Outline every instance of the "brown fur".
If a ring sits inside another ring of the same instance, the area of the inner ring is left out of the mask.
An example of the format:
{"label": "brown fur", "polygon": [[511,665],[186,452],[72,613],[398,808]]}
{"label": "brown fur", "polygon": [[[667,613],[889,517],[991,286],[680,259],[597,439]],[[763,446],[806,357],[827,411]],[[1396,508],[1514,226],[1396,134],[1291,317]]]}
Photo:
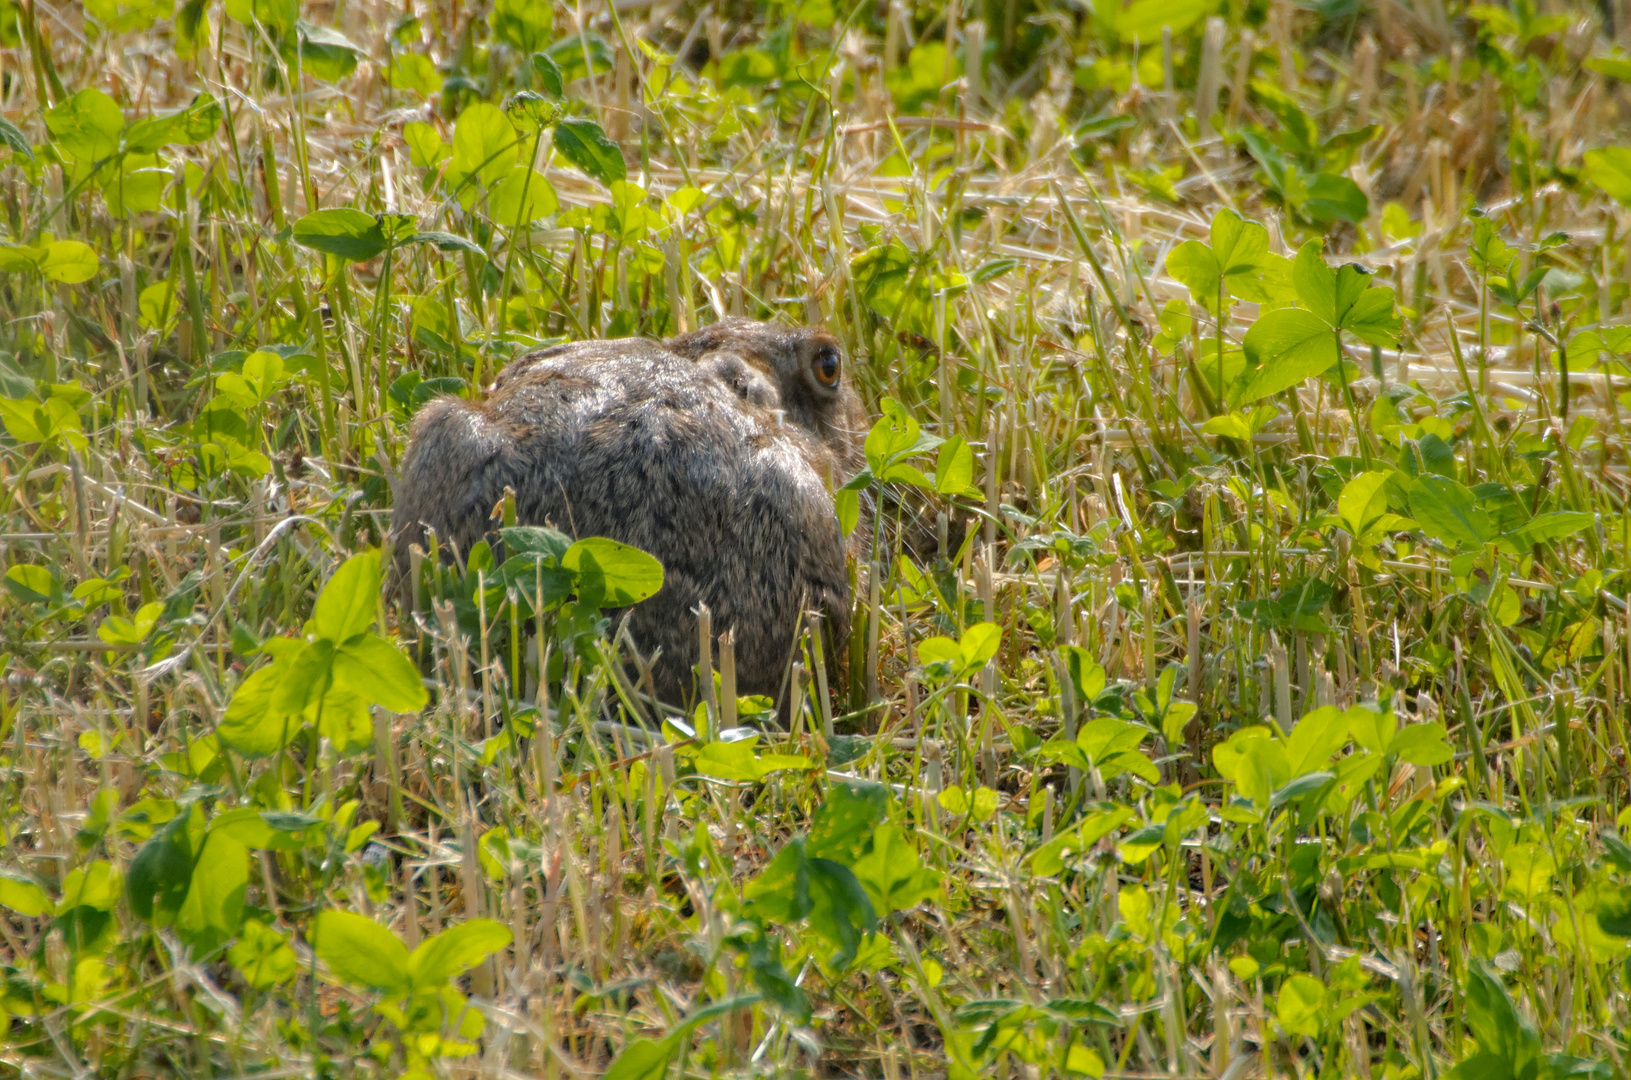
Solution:
{"label": "brown fur", "polygon": [[653,671],[660,697],[677,701],[688,691],[697,657],[696,607],[707,603],[716,632],[735,628],[738,692],[780,695],[790,664],[800,610],[815,610],[827,616],[837,641],[847,640],[849,608],[845,551],[830,491],[856,470],[867,418],[842,368],[836,387],[825,387],[812,372],[836,342],[822,331],[734,319],[661,343],[644,339],[568,343],[523,356],[504,369],[482,403],[445,396],[425,405],[413,422],[392,524],[398,570],[406,570],[408,548],[433,527],[441,544],[464,553],[496,525],[489,517],[507,487],[514,489],[519,524],[549,524],[575,537],[606,536],[651,552],[665,565],[665,585],[655,597],[633,608],[629,632],[642,651],[661,650]]}

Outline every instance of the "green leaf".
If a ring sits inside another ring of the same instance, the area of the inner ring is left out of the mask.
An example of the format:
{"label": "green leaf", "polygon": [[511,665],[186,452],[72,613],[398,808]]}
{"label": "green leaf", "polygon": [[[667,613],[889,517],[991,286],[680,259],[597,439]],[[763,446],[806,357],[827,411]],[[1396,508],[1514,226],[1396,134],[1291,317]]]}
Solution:
{"label": "green leaf", "polygon": [[556,126],[554,132],[554,148],[571,163],[590,176],[607,185],[626,178],[626,165],[620,149],[593,120],[577,118],[561,120]]}
{"label": "green leaf", "polygon": [[212,831],[208,835],[193,867],[188,892],[176,917],[176,927],[187,941],[209,947],[236,934],[242,921],[244,896],[248,882],[249,856],[247,847],[233,836],[221,831]]}
{"label": "green leaf", "polygon": [[546,47],[552,40],[553,16],[553,5],[538,3],[534,0],[495,0],[489,19],[489,25],[496,40],[523,52],[530,52]]}
{"label": "green leaf", "polygon": [[1280,308],[1265,313],[1248,330],[1242,345],[1253,369],[1246,378],[1239,397],[1242,402],[1254,401],[1297,385],[1307,378],[1323,373],[1339,360],[1334,328],[1312,312],[1294,308]]}
{"label": "green leaf", "polygon": [[896,825],[886,823],[878,826],[873,835],[872,850],[852,865],[855,875],[867,892],[876,913],[881,916],[900,910],[907,910],[937,894],[940,887],[940,874],[931,868],[920,867],[918,851],[908,842]]}
{"label": "green leaf", "polygon": [[456,184],[473,177],[485,188],[489,188],[511,174],[520,151],[515,140],[515,127],[501,109],[482,101],[476,101],[458,115],[458,121],[453,128],[453,159],[448,178]]}
{"label": "green leaf", "polygon": [[532,55],[530,63],[544,92],[555,98],[561,98],[564,93],[563,73],[554,59],[546,53],[539,52]]}
{"label": "green leaf", "polygon": [[314,25],[299,19],[297,26],[300,53],[299,57],[302,73],[325,82],[337,82],[349,76],[354,72],[363,52],[341,33],[335,29]]}
{"label": "green leaf", "polygon": [[1317,1039],[1322,1025],[1322,1016],[1326,1007],[1326,987],[1322,982],[1308,975],[1293,974],[1282,983],[1276,1003],[1276,1017],[1280,1025],[1288,1035],[1302,1035]]}
{"label": "green leaf", "polygon": [[467,238],[443,231],[429,231],[416,233],[407,239],[406,243],[424,243],[433,245],[443,252],[460,251],[484,257],[487,255],[487,250]]}
{"label": "green leaf", "polygon": [[290,664],[283,662],[274,662],[255,671],[240,684],[230,700],[217,730],[221,740],[243,755],[249,758],[271,756],[288,745],[303,726],[299,717],[287,712],[275,712],[270,708],[273,692],[289,676]]}
{"label": "green leaf", "polygon": [[1387,746],[1387,752],[1413,765],[1426,766],[1446,764],[1453,759],[1453,751],[1446,741],[1445,727],[1438,723],[1412,724],[1401,728]]}
{"label": "green leaf", "polygon": [[62,583],[49,568],[33,564],[15,564],[7,572],[4,579],[8,591],[24,602],[36,604],[61,603],[63,599]]}
{"label": "green leaf", "polygon": [[81,283],[93,277],[99,269],[99,260],[95,250],[83,242],[72,240],[53,241],[46,246],[46,254],[39,267],[44,277],[48,280],[71,284]]}
{"label": "green leaf", "polygon": [[392,88],[417,93],[426,99],[441,91],[444,82],[431,57],[416,53],[393,55],[387,81]]}
{"label": "green leaf", "polygon": [[1621,938],[1631,938],[1631,887],[1622,886],[1616,889],[1604,889],[1599,895],[1595,915],[1599,926],[1604,933]]}
{"label": "green leaf", "polygon": [[31,878],[18,871],[0,868],[0,904],[24,916],[33,917],[51,914],[55,906],[44,889]]}
{"label": "green leaf", "polygon": [[[1298,299],[1304,307],[1328,326],[1336,326],[1339,316],[1338,274],[1329,267],[1322,257],[1322,241],[1310,240],[1300,248],[1292,264],[1291,281]],[[1351,278],[1346,284],[1352,289]]]}
{"label": "green leaf", "polygon": [[1623,205],[1631,208],[1631,147],[1617,146],[1586,151],[1583,162],[1583,172],[1587,181]]}
{"label": "green leaf", "polygon": [[312,618],[312,628],[319,637],[338,645],[366,632],[374,623],[379,603],[382,578],[379,549],[373,549],[356,554],[345,561],[324,586],[316,602]]}
{"label": "green leaf", "polygon": [[334,656],[332,673],[335,687],[345,687],[368,702],[395,713],[417,713],[428,703],[428,694],[417,669],[406,654],[386,639],[374,634],[365,634],[339,647]]}
{"label": "green leaf", "polygon": [[252,988],[265,990],[289,981],[299,972],[298,958],[288,943],[287,936],[274,930],[257,920],[252,920],[244,924],[239,941],[227,952],[228,959]]}
{"label": "green leaf", "polygon": [[1395,310],[1395,294],[1392,288],[1371,285],[1362,292],[1344,314],[1340,327],[1369,344],[1384,347],[1396,346],[1401,321]]}
{"label": "green leaf", "polygon": [[1345,484],[1337,500],[1338,515],[1352,536],[1357,539],[1363,536],[1371,522],[1379,518],[1387,510],[1386,485],[1393,474],[1385,471],[1369,471],[1357,474]]}
{"label": "green leaf", "polygon": [[1595,524],[1595,516],[1589,513],[1561,511],[1539,515],[1501,538],[1521,551],[1539,543],[1546,543],[1588,530]]}
{"label": "green leaf", "polygon": [[674,1050],[668,1039],[658,1042],[648,1038],[639,1037],[630,1040],[604,1073],[603,1080],[662,1080],[668,1069]]}
{"label": "green leaf", "polygon": [[972,486],[974,466],[972,450],[961,436],[954,436],[939,448],[934,485],[935,492],[945,495],[957,495],[963,493]]}
{"label": "green leaf", "polygon": [[1001,643],[1002,631],[1000,624],[987,622],[967,627],[958,643],[961,662],[961,673],[966,675],[976,672],[985,666],[995,655]]}
{"label": "green leaf", "polygon": [[1503,983],[1480,959],[1470,965],[1464,993],[1465,1021],[1481,1051],[1501,1057],[1510,1064],[1514,1076],[1525,1076],[1525,1067],[1540,1054],[1541,1045],[1538,1033],[1517,1009]]}
{"label": "green leaf", "polygon": [[0,145],[4,145],[26,158],[31,162],[35,160],[34,154],[22,132],[11,122],[0,116]]}
{"label": "green leaf", "polygon": [[353,208],[331,208],[313,212],[300,218],[293,226],[293,238],[302,245],[324,253],[357,262],[370,260],[386,250],[389,244],[376,218]]}
{"label": "green leaf", "polygon": [[203,847],[204,824],[201,810],[196,804],[191,812],[174,819],[145,843],[128,868],[126,890],[131,909],[139,918],[156,925],[166,925],[173,921],[183,902],[191,882],[196,853]]}
{"label": "green leaf", "polygon": [[474,967],[491,955],[509,945],[513,939],[511,931],[502,924],[490,919],[477,918],[452,927],[420,944],[406,960],[406,971],[412,986],[416,990],[438,986]]}
{"label": "green leaf", "polygon": [[559,201],[553,186],[541,173],[525,168],[516,168],[493,188],[488,201],[488,214],[493,222],[503,227],[524,226],[538,219],[555,214],[559,209]]}
{"label": "green leaf", "polygon": [[807,841],[807,849],[810,856],[831,859],[850,866],[860,856],[875,825],[883,819],[887,808],[888,790],[879,783],[856,780],[833,783],[829,788],[827,799],[814,815]]}
{"label": "green leaf", "polygon": [[849,867],[829,859],[811,857],[809,861],[809,884],[811,908],[808,918],[812,929],[838,949],[827,961],[834,967],[845,970],[854,959],[864,935],[877,927],[877,917],[865,890]]}
{"label": "green leaf", "polygon": [[835,494],[835,507],[842,534],[847,537],[853,534],[859,523],[861,506],[859,492],[846,487]]}
{"label": "green leaf", "polygon": [[434,127],[425,122],[413,122],[404,126],[402,135],[409,148],[411,164],[422,169],[433,169],[450,156],[451,152],[448,145],[444,143]]}
{"label": "green leaf", "polygon": [[129,153],[150,154],[167,145],[176,144],[192,145],[204,142],[212,136],[220,126],[224,117],[224,111],[219,101],[207,92],[200,94],[188,107],[169,114],[136,121],[126,131],[124,137],[125,148]]}
{"label": "green leaf", "polygon": [[46,126],[56,147],[70,158],[85,163],[99,161],[111,156],[118,150],[124,125],[124,115],[112,98],[100,90],[87,87],[45,113]]}
{"label": "green leaf", "polygon": [[576,575],[579,595],[584,602],[603,607],[621,607],[638,603],[654,595],[661,589],[664,577],[662,565],[656,558],[634,547],[602,537],[590,537],[572,544],[561,559],[562,565]]}
{"label": "green leaf", "polygon": [[1487,512],[1475,506],[1473,495],[1467,488],[1452,479],[1430,474],[1419,477],[1411,488],[1409,500],[1412,516],[1427,534],[1448,545],[1478,548],[1497,537],[1495,527]]}
{"label": "green leaf", "polygon": [[409,968],[409,953],[400,940],[389,930],[371,919],[352,913],[329,909],[317,914],[313,928],[313,944],[316,955],[340,981],[394,995],[406,994],[413,986]]}

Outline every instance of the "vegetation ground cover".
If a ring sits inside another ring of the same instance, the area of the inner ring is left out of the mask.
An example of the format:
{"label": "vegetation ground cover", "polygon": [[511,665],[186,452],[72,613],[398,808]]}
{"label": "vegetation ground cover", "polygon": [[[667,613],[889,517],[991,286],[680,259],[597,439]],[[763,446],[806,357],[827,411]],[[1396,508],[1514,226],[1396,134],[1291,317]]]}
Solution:
{"label": "vegetation ground cover", "polygon": [[[0,540],[5,548],[0,699],[0,1063],[26,1076],[1182,1076],[1543,1077],[1624,1075],[1631,926],[1626,700],[1631,629],[1627,447],[1631,195],[1625,6],[1404,0],[709,4],[237,0],[0,0]],[[482,546],[389,591],[380,555],[409,420],[435,394],[474,394],[518,352],[552,340],[677,332],[730,313],[827,324],[878,422],[837,506],[847,527],[872,514],[848,643],[806,638],[788,726],[733,690],[729,644],[711,646],[704,704],[685,715],[646,699],[614,612],[658,587],[660,558],[507,522],[503,563]]]}

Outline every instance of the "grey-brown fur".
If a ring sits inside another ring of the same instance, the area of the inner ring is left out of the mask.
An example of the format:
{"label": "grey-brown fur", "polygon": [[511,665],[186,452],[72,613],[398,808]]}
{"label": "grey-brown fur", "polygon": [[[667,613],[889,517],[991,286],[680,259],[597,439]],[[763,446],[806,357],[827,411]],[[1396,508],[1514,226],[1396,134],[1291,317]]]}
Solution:
{"label": "grey-brown fur", "polygon": [[661,651],[653,671],[660,696],[675,701],[688,691],[697,654],[696,606],[707,603],[717,631],[735,628],[738,692],[779,695],[788,669],[800,610],[823,611],[840,642],[848,637],[848,592],[844,553],[830,490],[853,473],[867,419],[845,373],[828,388],[808,368],[837,343],[821,331],[733,320],[662,343],[641,339],[569,343],[526,355],[503,370],[483,403],[443,397],[425,406],[414,419],[392,523],[398,569],[406,569],[408,545],[423,542],[423,525],[434,527],[441,543],[465,553],[494,526],[490,515],[507,486],[515,491],[519,524],[549,524],[575,537],[606,536],[651,552],[665,565],[664,589],[633,609],[629,631],[644,652]]}

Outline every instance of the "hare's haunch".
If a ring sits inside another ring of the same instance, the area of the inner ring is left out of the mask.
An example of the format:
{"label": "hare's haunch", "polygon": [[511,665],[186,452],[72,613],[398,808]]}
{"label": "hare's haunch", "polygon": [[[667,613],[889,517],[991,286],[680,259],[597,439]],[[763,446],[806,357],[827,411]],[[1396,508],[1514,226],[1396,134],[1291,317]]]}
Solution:
{"label": "hare's haunch", "polygon": [[790,665],[800,611],[821,612],[840,641],[847,640],[848,596],[845,550],[830,491],[853,473],[867,422],[831,336],[734,318],[663,343],[642,339],[571,343],[524,356],[502,371],[484,402],[437,398],[414,418],[392,523],[398,567],[406,570],[408,548],[431,526],[442,544],[463,553],[497,525],[490,517],[507,487],[514,491],[519,524],[549,525],[575,537],[604,536],[642,548],[662,561],[666,578],[659,594],[633,608],[629,632],[643,652],[661,651],[653,670],[660,697],[677,701],[688,692],[698,653],[695,608],[708,604],[716,631],[734,628],[738,691],[779,695]]}

